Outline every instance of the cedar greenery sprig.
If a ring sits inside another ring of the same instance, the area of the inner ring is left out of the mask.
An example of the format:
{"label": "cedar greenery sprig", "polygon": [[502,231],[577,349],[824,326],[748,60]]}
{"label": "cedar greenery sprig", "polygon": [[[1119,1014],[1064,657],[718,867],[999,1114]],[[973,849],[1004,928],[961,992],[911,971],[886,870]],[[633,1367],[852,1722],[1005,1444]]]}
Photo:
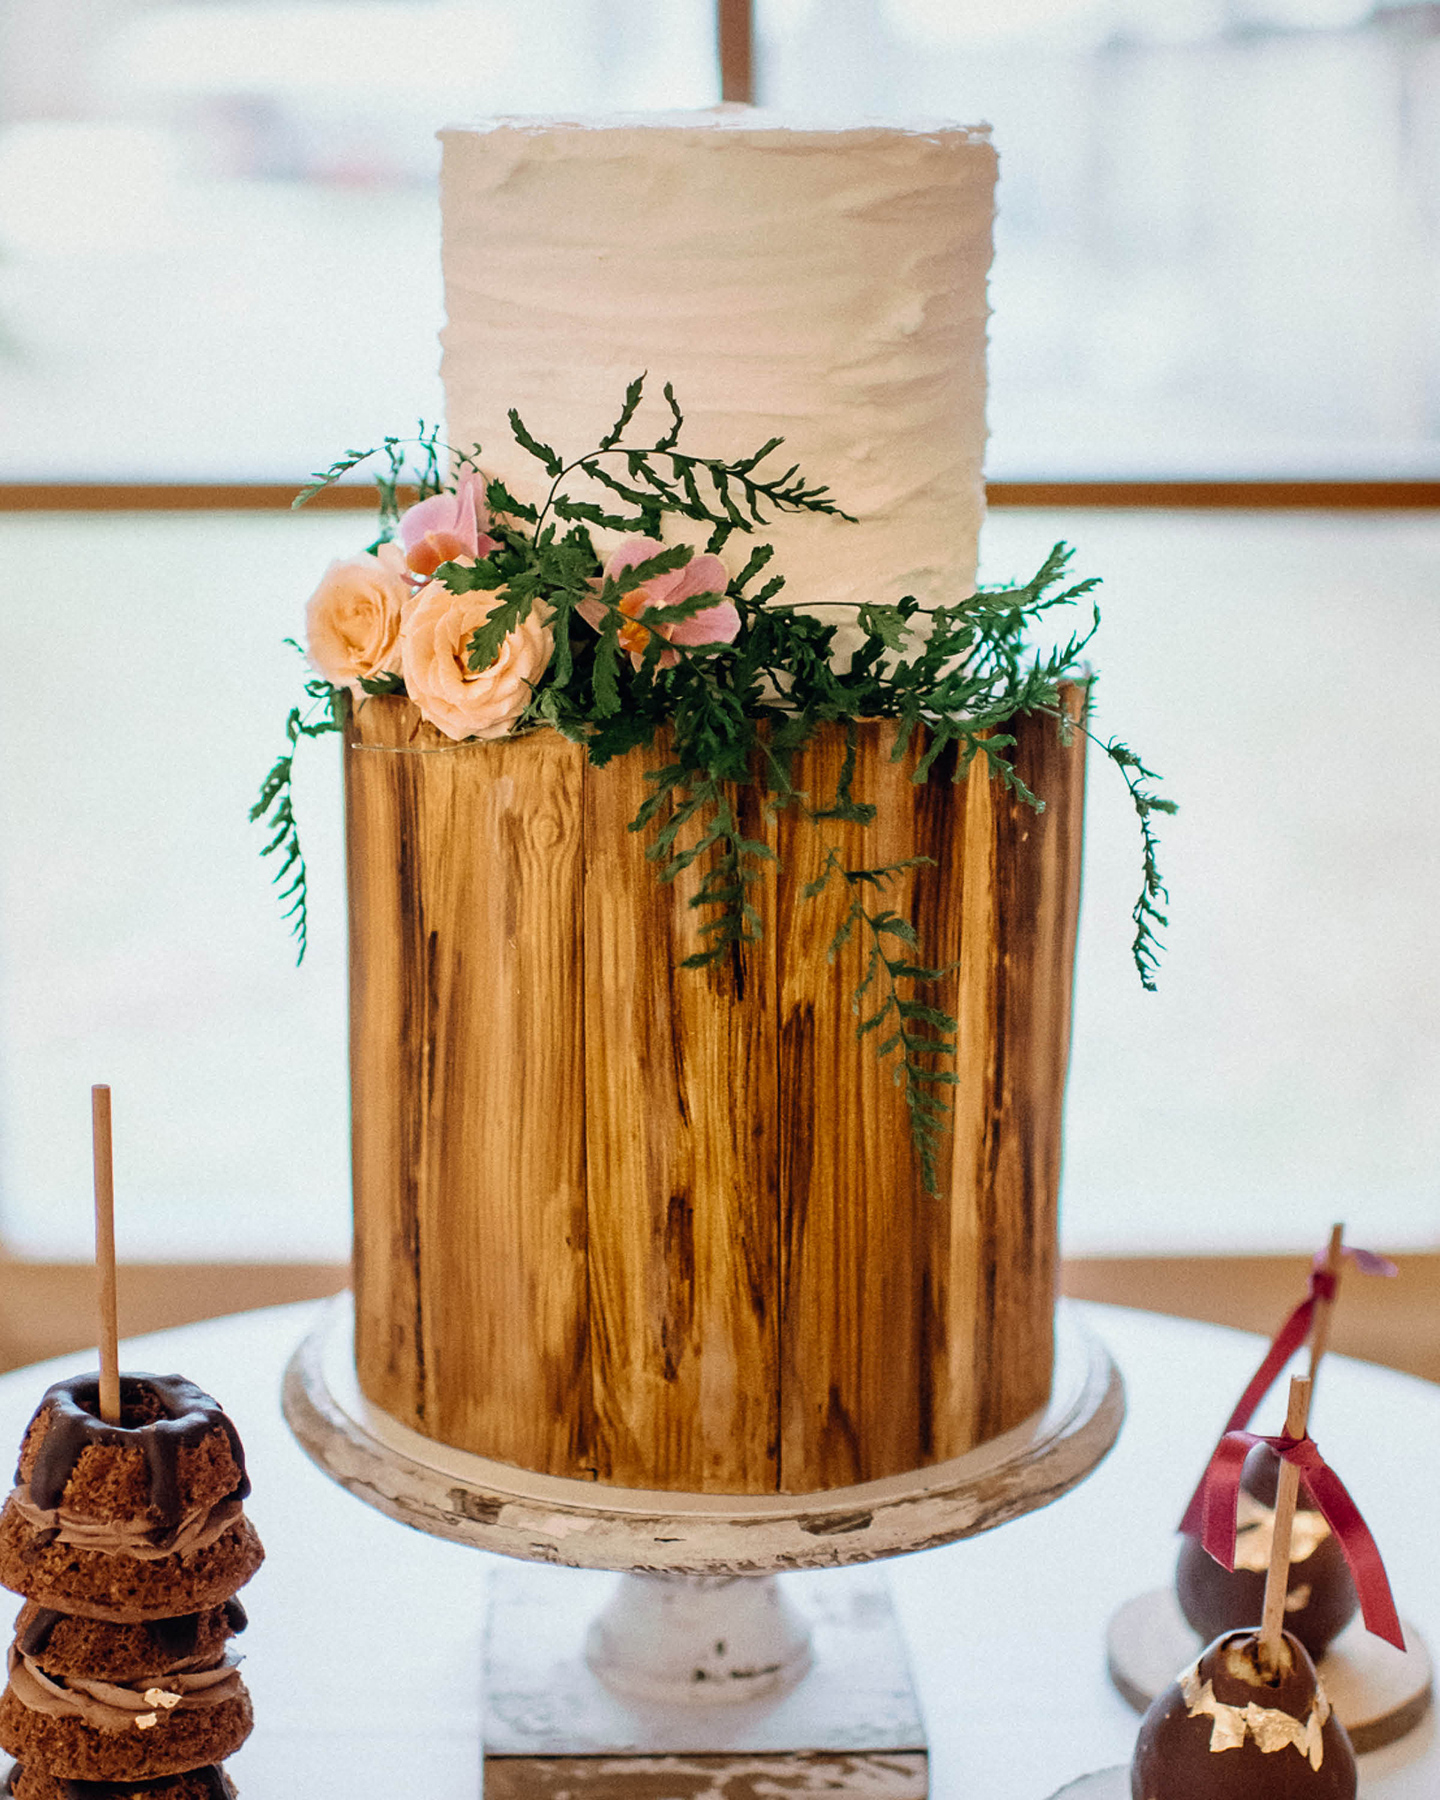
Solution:
{"label": "cedar greenery sprig", "polygon": [[[662,389],[670,415],[669,427],[649,446],[625,445],[622,440],[642,400],[646,376],[641,374],[628,385],[620,413],[595,450],[566,464],[552,447],[536,439],[514,408],[507,415],[516,442],[540,463],[551,478],[551,488],[535,519],[538,537],[551,510],[562,521],[655,536],[666,513],[711,526],[706,552],[719,552],[734,531],[751,532],[766,520],[765,508],[823,513],[854,522],[830,495],[827,486],[808,484],[796,464],[777,474],[758,474],[759,465],[784,443],[781,437],[770,438],[748,457],[732,460],[695,456],[676,447],[685,421],[670,382]],[[607,489],[634,510],[628,513],[609,511],[592,501],[577,501],[561,491],[566,478],[578,472]],[[626,480],[602,464],[601,458],[623,459]]]}
{"label": "cedar greenery sprig", "polygon": [[[858,719],[895,719],[894,760],[919,744],[912,780],[966,779],[977,758],[1019,803],[1044,810],[1013,763],[1014,721],[1029,714],[1050,718],[1066,743],[1080,729],[1122,772],[1141,827],[1142,875],[1132,953],[1143,987],[1153,991],[1168,898],[1159,869],[1155,816],[1176,811],[1154,788],[1158,778],[1125,743],[1100,737],[1066,710],[1061,687],[1094,681],[1084,657],[1100,621],[1091,579],[1066,584],[1071,550],[1057,543],[1030,581],[925,608],[912,596],[895,602],[786,604],[771,545],[758,542],[725,590],[741,621],[733,642],[673,646],[652,629],[633,660],[634,626],[696,616],[723,598],[711,593],[635,613],[630,596],[690,563],[694,551],[674,543],[614,575],[606,572],[589,532],[594,528],[660,537],[666,517],[709,527],[707,554],[787,510],[850,519],[830,493],[792,465],[775,474],[766,468],[781,439],[737,460],[700,457],[678,447],[685,421],[671,387],[664,388],[669,423],[651,442],[627,443],[644,395],[644,376],[629,383],[618,417],[593,450],[567,461],[511,411],[511,435],[550,479],[542,505],[528,504],[493,477],[485,482],[492,550],[475,562],[442,564],[433,577],[457,593],[493,593],[495,603],[466,646],[470,669],[484,670],[536,604],[544,605],[555,652],[514,728],[552,727],[582,746],[596,767],[669,731],[671,751],[629,829],[651,834],[646,853],[662,882],[699,869],[688,904],[702,913],[701,947],[685,966],[709,967],[760,938],[763,917],[749,896],[776,853],[742,824],[741,792],[749,787],[765,817],[789,810],[823,833],[829,823],[870,824],[877,808],[855,789]],[[922,857],[874,868],[854,866],[829,842],[807,900],[840,881],[850,901],[829,948],[833,960],[858,931],[871,946],[852,997],[859,1037],[871,1037],[904,1092],[922,1178],[935,1191],[957,1025],[933,992],[949,971],[926,964],[912,923],[882,897]],[[312,681],[306,694],[329,705],[329,719],[305,724],[297,708],[286,726],[290,749],[272,768],[253,814],[275,828],[264,853],[283,856],[279,876],[295,871],[282,896],[303,956],[308,891],[291,802],[291,772],[298,739],[338,729],[349,696]],[[378,456],[382,543],[395,534],[400,487],[413,484],[422,498],[443,488],[439,456],[479,473],[481,447],[460,455],[421,427],[416,472],[406,483],[406,440],[387,438],[374,452],[349,451],[308,487],[301,500]],[[833,793],[806,793],[795,787],[796,756],[824,725],[844,724],[847,744]],[[1058,607],[1085,607],[1084,621],[1043,655],[1028,644],[1031,628]],[[567,491],[577,475],[616,498],[614,509]],[[831,610],[853,618],[852,647],[841,652]],[[397,676],[362,682],[369,693],[404,691]]]}
{"label": "cedar greenery sprig", "polygon": [[[929,856],[917,856],[874,868],[848,868],[835,845],[829,848],[819,875],[802,890],[803,899],[816,899],[837,875],[851,890],[850,903],[827,948],[827,959],[833,963],[862,924],[872,940],[864,971],[852,995],[852,1009],[859,1017],[857,1040],[893,1021],[893,1032],[875,1046],[879,1059],[895,1055],[894,1082],[904,1090],[912,1138],[927,1193],[939,1193],[937,1160],[949,1111],[943,1090],[958,1083],[955,1072],[936,1063],[955,1054],[958,1021],[945,1010],[915,997],[914,984],[933,988],[951,969],[925,966],[914,959],[920,943],[913,924],[886,906],[875,912],[866,905],[866,893],[882,891],[908,869],[936,865]],[[869,1013],[863,1007],[882,974],[886,990]],[[887,936],[905,947],[895,955],[888,954]],[[911,985],[910,995],[901,994],[901,982]]]}
{"label": "cedar greenery sprig", "polygon": [[[384,467],[372,474],[378,497],[381,530],[378,542],[389,539],[400,513],[399,487],[414,485],[417,499],[426,499],[444,490],[445,478],[441,465],[442,451],[460,467],[473,466],[469,457],[440,442],[438,426],[427,426],[421,420],[414,438],[385,437],[380,445],[364,450],[348,450],[325,470],[316,472],[291,503],[292,510],[302,507],[319,493],[374,457],[384,458]],[[417,466],[412,472],[409,467],[411,452],[417,456]]]}
{"label": "cedar greenery sprig", "polygon": [[[319,679],[306,681],[305,692],[312,704],[308,711],[292,707],[284,729],[289,748],[277,758],[263,781],[256,801],[247,815],[251,824],[263,821],[271,834],[260,855],[281,857],[271,881],[276,884],[291,876],[278,895],[297,947],[296,963],[303,963],[308,947],[308,875],[293,805],[293,773],[295,752],[300,740],[342,731],[349,695]],[[319,719],[313,715],[318,704],[325,709]],[[301,647],[292,640],[285,640],[299,651]]]}
{"label": "cedar greenery sprig", "polygon": [[[539,513],[526,509],[540,537],[548,512],[570,524],[655,536],[666,513],[712,527],[706,551],[720,551],[733,531],[752,531],[765,521],[765,510],[823,513],[853,521],[825,487],[808,485],[795,462],[780,473],[757,473],[761,463],[786,441],[774,436],[745,458],[703,457],[677,448],[685,419],[669,381],[663,385],[671,423],[651,445],[625,445],[622,440],[644,396],[644,375],[639,373],[628,387],[616,421],[594,449],[568,463],[533,433],[512,406],[508,423],[516,442],[551,476],[551,488]],[[628,513],[608,511],[593,500],[576,500],[562,490],[566,478],[575,473],[586,475],[633,509]],[[601,457],[623,458],[626,480],[601,464]]]}
{"label": "cedar greenery sprig", "polygon": [[1178,810],[1175,802],[1158,795],[1150,784],[1160,779],[1131,749],[1115,739],[1101,745],[1107,755],[1121,770],[1138,817],[1142,842],[1142,886],[1131,915],[1137,929],[1132,944],[1132,957],[1145,991],[1156,991],[1156,976],[1163,947],[1157,931],[1168,926],[1168,915],[1160,909],[1162,903],[1168,904],[1168,891],[1158,867],[1158,839],[1152,820],[1154,814],[1173,815]]}

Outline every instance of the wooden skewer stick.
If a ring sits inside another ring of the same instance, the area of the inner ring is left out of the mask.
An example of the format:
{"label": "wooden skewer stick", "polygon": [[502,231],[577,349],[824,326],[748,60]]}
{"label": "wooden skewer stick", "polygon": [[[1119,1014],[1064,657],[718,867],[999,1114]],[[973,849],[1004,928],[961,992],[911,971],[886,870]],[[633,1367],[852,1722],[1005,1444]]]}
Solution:
{"label": "wooden skewer stick", "polygon": [[[1300,1481],[1299,1469],[1288,1461],[1281,1464],[1275,1510],[1270,1560],[1267,1575],[1259,1650],[1260,1662],[1268,1675],[1279,1669],[1288,1584],[1292,1531]],[[1311,1391],[1310,1379],[1295,1376],[1291,1381],[1285,1433],[1292,1438],[1301,1438],[1307,1431]]]}
{"label": "wooden skewer stick", "polygon": [[1309,1377],[1311,1384],[1315,1382],[1318,1369],[1327,1349],[1333,1311],[1338,1294],[1338,1285],[1343,1268],[1343,1245],[1344,1227],[1341,1222],[1333,1226],[1327,1250],[1326,1269],[1336,1283],[1335,1292],[1328,1298],[1317,1298],[1313,1314],[1310,1337]]}
{"label": "wooden skewer stick", "polygon": [[108,1085],[98,1084],[92,1087],[92,1115],[95,1209],[95,1235],[99,1312],[100,1410],[103,1422],[117,1425],[121,1420],[121,1408],[118,1353],[118,1325],[114,1220],[114,1194],[111,1113],[111,1092]]}
{"label": "wooden skewer stick", "polygon": [[723,101],[753,104],[755,99],[753,0],[718,0],[718,43]]}

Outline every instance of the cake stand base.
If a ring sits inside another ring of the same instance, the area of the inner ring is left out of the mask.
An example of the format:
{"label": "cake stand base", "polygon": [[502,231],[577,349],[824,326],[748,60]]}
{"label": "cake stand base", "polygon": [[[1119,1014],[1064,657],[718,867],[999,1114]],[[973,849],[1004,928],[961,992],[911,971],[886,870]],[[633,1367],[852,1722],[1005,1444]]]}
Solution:
{"label": "cake stand base", "polygon": [[[1329,1699],[1359,1754],[1373,1750],[1402,1738],[1420,1722],[1431,1704],[1432,1663],[1425,1641],[1407,1620],[1402,1627],[1408,1648],[1404,1654],[1367,1632],[1358,1616],[1335,1640],[1318,1666]],[[1134,1597],[1112,1616],[1107,1632],[1107,1663],[1113,1683],[1130,1704],[1142,1713],[1161,1690],[1198,1656],[1204,1645],[1184,1617],[1172,1588],[1161,1588]]]}
{"label": "cake stand base", "polygon": [[[487,1800],[615,1796],[630,1800],[723,1800],[840,1792],[880,1800],[917,1800],[927,1792],[927,1755],[896,1634],[876,1589],[802,1580],[798,1571],[848,1571],[881,1558],[956,1542],[1048,1505],[1082,1481],[1112,1446],[1124,1414],[1123,1383],[1107,1351],[1064,1302],[1056,1309],[1054,1378],[1047,1406],[963,1457],[844,1488],[792,1496],[633,1490],[530,1472],[433,1442],[368,1403],[356,1381],[351,1301],[338,1297],[291,1358],[284,1380],[283,1412],[297,1440],[323,1471],[370,1507],[419,1530],[538,1565],[529,1590],[524,1572],[498,1573],[486,1755]],[[605,1570],[622,1573],[627,1584],[591,1624],[591,1607],[615,1586]],[[699,1692],[753,1695],[747,1700],[697,1705]],[[715,1607],[724,1618],[712,1631],[705,1615]]]}
{"label": "cake stand base", "polygon": [[844,1793],[860,1800],[925,1800],[929,1757],[899,1633],[882,1579],[865,1568],[770,1577],[627,1576],[513,1563],[494,1572],[489,1615],[484,1742],[486,1800],[636,1800],[748,1800],[751,1795]]}
{"label": "cake stand base", "polygon": [[1123,1383],[1107,1351],[1064,1301],[1056,1309],[1054,1375],[1050,1403],[1021,1424],[961,1457],[879,1480],[815,1493],[740,1495],[634,1490],[531,1472],[454,1449],[419,1435],[367,1402],[357,1384],[353,1348],[353,1307],[349,1294],[336,1297],[290,1359],[281,1396],[285,1418],[302,1447],[327,1475],[368,1505],[423,1532],[522,1559],[580,1567],[693,1575],[763,1575],[785,1570],[848,1565],[941,1545],[989,1530],[1053,1502],[1087,1477],[1115,1441],[1124,1413]]}

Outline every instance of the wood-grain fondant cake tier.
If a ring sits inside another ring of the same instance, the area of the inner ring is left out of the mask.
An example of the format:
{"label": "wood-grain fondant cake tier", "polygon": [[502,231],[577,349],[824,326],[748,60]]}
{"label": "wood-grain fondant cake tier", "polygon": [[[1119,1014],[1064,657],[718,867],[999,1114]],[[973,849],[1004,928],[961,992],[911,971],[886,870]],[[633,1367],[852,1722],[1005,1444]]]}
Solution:
{"label": "wood-grain fondant cake tier", "polygon": [[[593,768],[580,748],[547,729],[501,743],[451,744],[398,697],[360,705],[346,734],[358,1376],[369,1401],[432,1439],[533,1470],[636,1487],[723,1493],[808,1492],[871,1480],[957,1456],[1028,1417],[1050,1393],[1061,1118],[1080,867],[1084,738],[1066,747],[1051,719],[1020,720],[1014,759],[1045,812],[1013,799],[978,760],[958,784],[941,762],[922,786],[911,783],[916,751],[892,763],[893,722],[861,724],[853,791],[879,807],[872,826],[767,818],[751,791],[739,796],[742,830],[773,845],[780,862],[752,892],[765,935],[703,971],[679,966],[702,942],[690,874],[663,886],[632,821],[664,746]],[[956,1087],[938,1197],[924,1191],[894,1070],[857,1036],[851,996],[869,950],[856,933],[833,964],[825,953],[849,896],[802,897],[831,842],[858,868],[929,856],[886,896],[917,927],[925,961],[950,968],[935,999],[960,1021]],[[794,786],[832,794],[845,748],[839,726],[801,752]]]}

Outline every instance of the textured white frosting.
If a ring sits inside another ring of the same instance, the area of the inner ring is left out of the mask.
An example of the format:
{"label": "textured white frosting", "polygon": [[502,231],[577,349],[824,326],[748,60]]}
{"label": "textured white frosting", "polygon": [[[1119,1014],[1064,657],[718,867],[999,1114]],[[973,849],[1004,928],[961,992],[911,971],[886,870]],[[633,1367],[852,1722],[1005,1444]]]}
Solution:
{"label": "textured white frosting", "polygon": [[[613,420],[629,379],[648,370],[647,400],[631,432],[652,441],[668,420],[660,389],[670,380],[687,419],[680,446],[700,455],[745,456],[771,436],[785,437],[776,472],[794,462],[861,522],[783,514],[765,528],[791,601],[893,601],[910,592],[929,604],[964,597],[972,588],[983,497],[986,318],[996,162],[986,127],[792,129],[744,108],[710,113],[613,120],[509,120],[443,131],[442,202],[446,304],[443,369],[451,444],[483,446],[483,467],[530,500],[547,487],[539,465],[514,446],[505,417],[510,406],[566,459],[594,447]],[[750,551],[738,533],[724,554],[733,569]]]}

